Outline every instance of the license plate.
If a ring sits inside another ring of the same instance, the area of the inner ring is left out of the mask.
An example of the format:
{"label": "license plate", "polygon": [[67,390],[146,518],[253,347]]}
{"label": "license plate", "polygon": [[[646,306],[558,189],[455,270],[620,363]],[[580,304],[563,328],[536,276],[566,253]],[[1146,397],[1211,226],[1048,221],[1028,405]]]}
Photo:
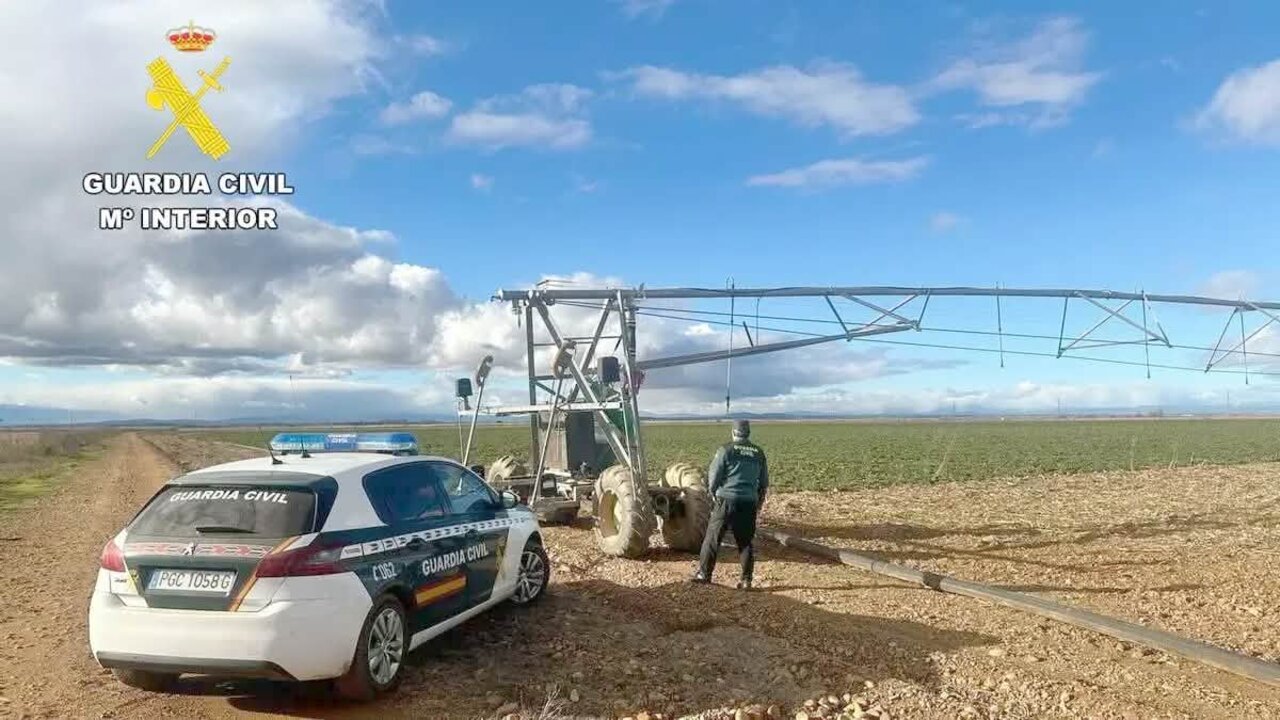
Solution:
{"label": "license plate", "polygon": [[151,572],[148,584],[149,590],[186,592],[219,595],[228,595],[234,584],[236,573],[231,571],[207,571],[162,569]]}

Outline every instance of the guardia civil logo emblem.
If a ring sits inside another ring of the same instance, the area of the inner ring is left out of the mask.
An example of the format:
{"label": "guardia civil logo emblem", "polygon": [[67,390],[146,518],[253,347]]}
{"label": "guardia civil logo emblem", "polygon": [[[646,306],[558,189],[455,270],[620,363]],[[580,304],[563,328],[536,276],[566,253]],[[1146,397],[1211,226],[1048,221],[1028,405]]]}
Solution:
{"label": "guardia civil logo emblem", "polygon": [[[146,153],[148,159],[154,158],[180,126],[202,152],[216,160],[228,152],[231,146],[199,104],[208,90],[223,91],[219,80],[231,62],[231,57],[226,57],[210,72],[198,71],[202,84],[194,94],[188,91],[180,78],[164,57],[159,57],[146,66],[154,85],[146,92],[146,103],[155,110],[162,111],[167,108],[172,117],[168,125]],[[215,42],[217,35],[213,30],[196,26],[192,20],[185,28],[170,29],[166,34],[167,41],[180,53],[202,53]]]}

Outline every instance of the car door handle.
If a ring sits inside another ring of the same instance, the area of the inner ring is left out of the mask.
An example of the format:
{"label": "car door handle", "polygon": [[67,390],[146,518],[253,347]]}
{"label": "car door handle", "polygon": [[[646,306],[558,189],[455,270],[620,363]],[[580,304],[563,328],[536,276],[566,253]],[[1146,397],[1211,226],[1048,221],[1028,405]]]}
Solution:
{"label": "car door handle", "polygon": [[405,545],[409,548],[415,550],[419,549],[426,545],[426,543],[423,539],[419,538],[413,538]]}

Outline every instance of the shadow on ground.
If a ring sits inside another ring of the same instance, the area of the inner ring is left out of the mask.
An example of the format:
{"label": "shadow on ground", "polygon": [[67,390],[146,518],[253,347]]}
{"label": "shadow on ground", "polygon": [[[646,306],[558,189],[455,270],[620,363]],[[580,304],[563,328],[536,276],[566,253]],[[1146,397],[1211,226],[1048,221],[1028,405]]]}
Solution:
{"label": "shadow on ground", "polygon": [[684,714],[750,700],[793,706],[821,692],[855,690],[864,682],[895,678],[931,685],[937,680],[929,654],[997,642],[990,636],[941,629],[918,623],[828,611],[772,592],[741,592],[720,586],[694,586],[679,581],[638,589],[595,578],[555,585],[542,603],[526,610],[503,607],[459,627],[410,654],[400,691],[367,706],[340,702],[324,683],[291,684],[235,681],[183,680],[180,693],[225,696],[232,707],[246,711],[319,718],[388,717],[491,717],[498,703],[516,702],[526,707],[541,707],[550,691],[564,699],[575,693],[579,702],[566,704],[566,713],[587,717],[614,716],[645,710]]}

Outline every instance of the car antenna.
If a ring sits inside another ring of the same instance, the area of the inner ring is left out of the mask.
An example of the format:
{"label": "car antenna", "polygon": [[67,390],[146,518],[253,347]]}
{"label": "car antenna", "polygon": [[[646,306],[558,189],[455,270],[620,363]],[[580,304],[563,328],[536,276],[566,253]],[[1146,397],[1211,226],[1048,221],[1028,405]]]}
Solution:
{"label": "car antenna", "polygon": [[273,449],[271,447],[269,442],[267,448],[272,461],[272,465],[280,465],[284,462],[282,461],[274,455]]}

